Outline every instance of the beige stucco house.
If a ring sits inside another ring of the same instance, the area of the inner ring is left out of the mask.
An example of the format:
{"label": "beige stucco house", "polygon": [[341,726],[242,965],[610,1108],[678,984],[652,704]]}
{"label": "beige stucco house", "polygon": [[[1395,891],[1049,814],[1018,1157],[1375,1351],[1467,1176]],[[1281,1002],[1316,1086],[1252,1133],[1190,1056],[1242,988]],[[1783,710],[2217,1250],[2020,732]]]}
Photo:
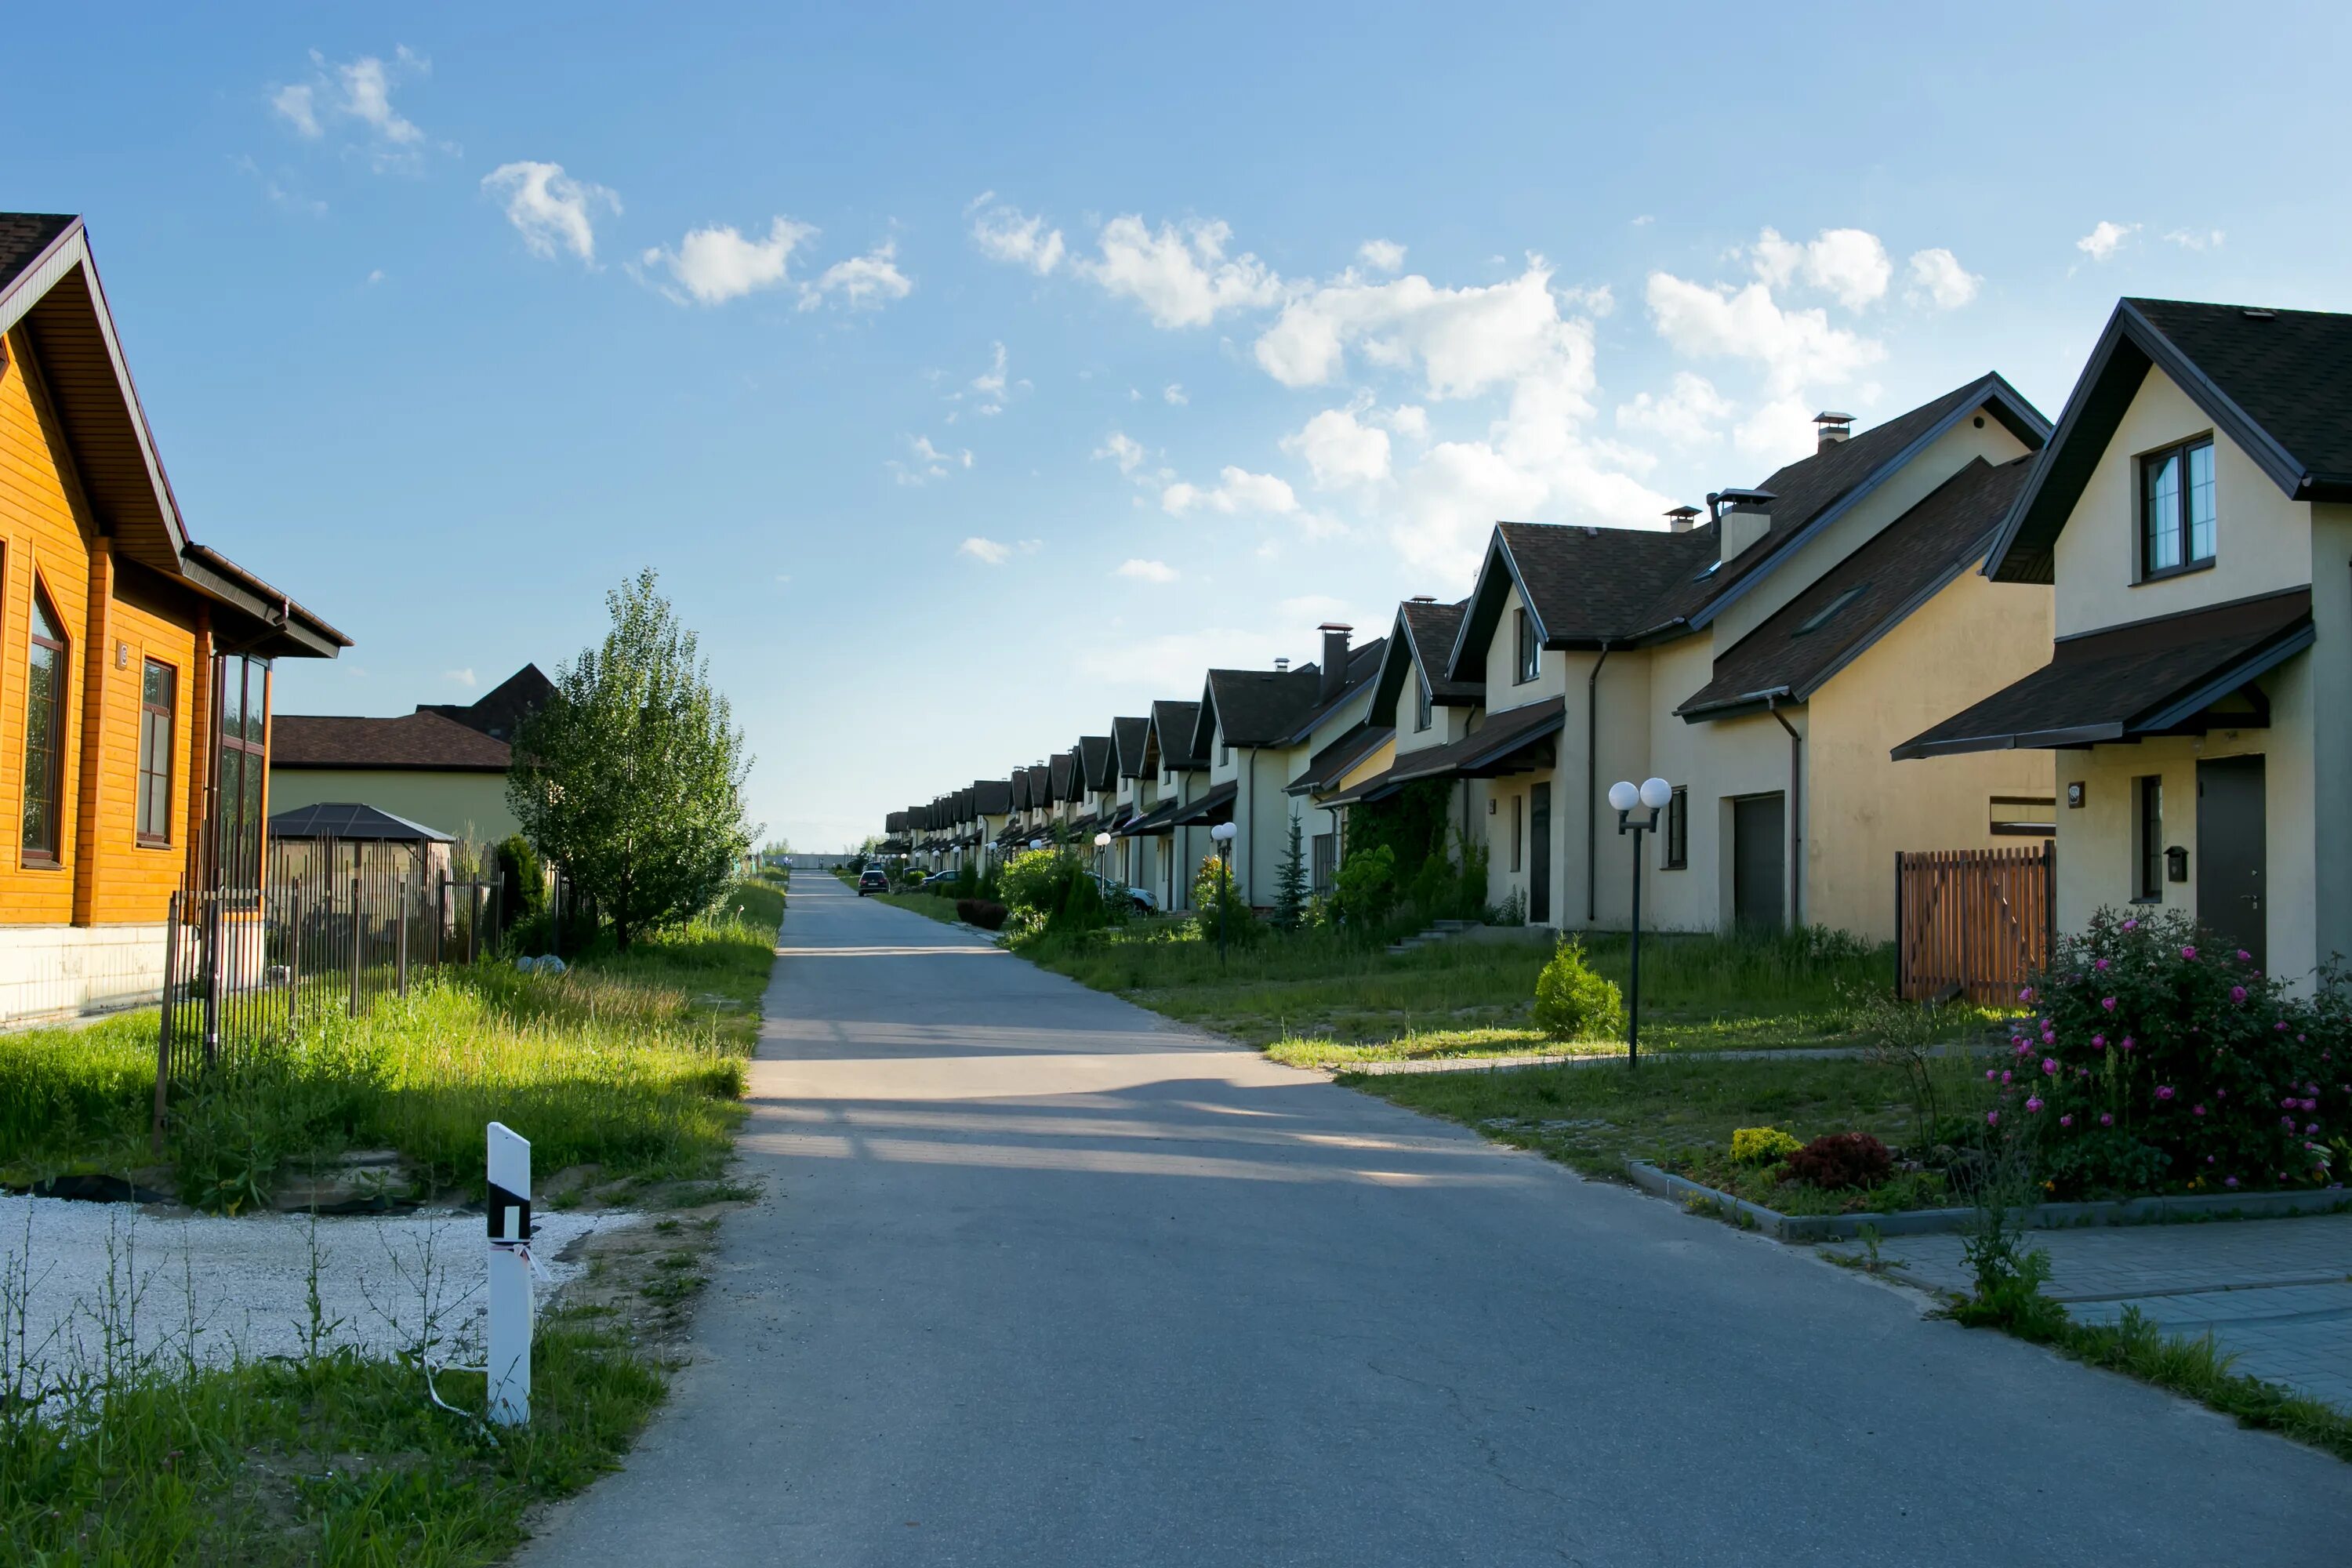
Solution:
{"label": "beige stucco house", "polygon": [[2352,315],[2126,298],[2118,304],[1983,569],[1988,583],[2054,585],[2054,637],[2032,671],[1895,748],[1914,767],[2000,752],[2055,757],[2058,919],[2062,930],[2079,929],[2102,906],[2181,909],[2279,974],[2301,981],[2352,943]]}

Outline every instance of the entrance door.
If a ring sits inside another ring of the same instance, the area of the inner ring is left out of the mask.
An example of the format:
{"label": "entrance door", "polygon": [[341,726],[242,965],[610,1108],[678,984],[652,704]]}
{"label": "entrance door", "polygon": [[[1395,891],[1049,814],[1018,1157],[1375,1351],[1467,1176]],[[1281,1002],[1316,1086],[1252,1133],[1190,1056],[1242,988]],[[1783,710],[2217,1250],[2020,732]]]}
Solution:
{"label": "entrance door", "polygon": [[1777,794],[1736,799],[1733,803],[1734,874],[1734,916],[1738,925],[1777,930],[1785,924],[1786,855],[1784,796]]}
{"label": "entrance door", "polygon": [[2265,759],[2260,754],[2198,762],[2198,843],[2197,910],[2200,921],[2231,947],[2250,952],[2254,968],[2266,968],[2265,825]]}
{"label": "entrance door", "polygon": [[1529,824],[1531,858],[1528,920],[1531,924],[1548,924],[1551,922],[1550,801],[1551,790],[1548,781],[1530,785]]}

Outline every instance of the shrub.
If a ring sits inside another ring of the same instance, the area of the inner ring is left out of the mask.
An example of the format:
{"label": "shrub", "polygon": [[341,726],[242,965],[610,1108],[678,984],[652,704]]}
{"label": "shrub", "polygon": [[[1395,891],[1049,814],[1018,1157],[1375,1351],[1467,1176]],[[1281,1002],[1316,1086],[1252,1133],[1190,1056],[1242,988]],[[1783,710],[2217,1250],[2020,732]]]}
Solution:
{"label": "shrub", "polygon": [[1624,1029],[1624,1013],[1620,988],[1591,968],[1580,938],[1562,939],[1538,979],[1533,1013],[1533,1023],[1553,1040],[1617,1037]]}
{"label": "shrub", "polygon": [[1081,868],[1076,856],[1058,848],[1022,851],[1007,860],[999,878],[1000,898],[1012,910],[1028,911],[1046,920],[1058,913],[1066,903]]}
{"label": "shrub", "polygon": [[957,915],[961,921],[983,930],[993,931],[1003,929],[1010,912],[1005,905],[993,900],[977,898],[961,898],[956,901]]}
{"label": "shrub", "polygon": [[2102,910],[2083,932],[2060,942],[2048,973],[2018,998],[2037,1011],[2015,1026],[1995,1078],[2000,1131],[2030,1140],[2036,1167],[2054,1195],[2148,1187],[2239,1190],[2327,1183],[2341,1158],[2350,1090],[2337,1056],[2352,1047],[2352,1000],[2336,974],[2324,974],[2315,996],[2300,999],[2179,913],[2119,915]]}
{"label": "shrub", "polygon": [[1259,930],[1255,913],[1241,897],[1228,864],[1221,856],[1213,853],[1202,859],[1196,870],[1192,890],[1196,923],[1204,940],[1215,942],[1222,935],[1230,943],[1247,942]]}
{"label": "shrub", "polygon": [[1395,906],[1397,900],[1395,853],[1386,844],[1349,853],[1335,873],[1333,903],[1344,925],[1366,930],[1377,928]]}
{"label": "shrub", "polygon": [[1875,1185],[1892,1172],[1892,1158],[1885,1144],[1868,1133],[1853,1131],[1823,1135],[1786,1156],[1788,1176],[1826,1190]]}
{"label": "shrub", "polygon": [[1733,1160],[1741,1163],[1761,1163],[1780,1159],[1800,1150],[1803,1145],[1795,1137],[1775,1127],[1738,1128],[1733,1132],[1730,1150]]}

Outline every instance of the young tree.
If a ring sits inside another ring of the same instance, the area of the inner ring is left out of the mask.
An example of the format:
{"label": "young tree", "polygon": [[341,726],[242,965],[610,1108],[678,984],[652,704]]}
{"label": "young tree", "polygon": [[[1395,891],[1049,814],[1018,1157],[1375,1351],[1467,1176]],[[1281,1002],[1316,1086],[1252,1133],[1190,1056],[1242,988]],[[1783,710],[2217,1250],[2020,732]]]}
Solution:
{"label": "young tree", "polygon": [[740,796],[751,765],[726,699],[711,689],[695,635],[680,626],[649,568],[606,597],[613,624],[603,642],[558,671],[554,693],[517,733],[508,798],[531,843],[563,867],[574,886],[611,921],[621,947],[646,931],[688,920],[719,896],[759,829],[745,823]]}
{"label": "young tree", "polygon": [[1303,922],[1308,889],[1300,819],[1295,812],[1289,817],[1286,847],[1276,875],[1274,902],[1270,919],[1276,929],[1286,931],[1297,931]]}

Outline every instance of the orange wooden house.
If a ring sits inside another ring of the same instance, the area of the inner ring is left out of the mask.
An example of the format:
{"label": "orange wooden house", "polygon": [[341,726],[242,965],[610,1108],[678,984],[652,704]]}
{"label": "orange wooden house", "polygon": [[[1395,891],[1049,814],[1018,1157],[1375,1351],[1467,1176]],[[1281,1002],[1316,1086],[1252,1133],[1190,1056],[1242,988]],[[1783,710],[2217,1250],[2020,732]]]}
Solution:
{"label": "orange wooden house", "polygon": [[350,640],[262,580],[190,538],[154,448],[78,216],[0,214],[0,824],[10,837],[0,856],[0,1025],[152,1001],[160,990],[170,896],[185,884],[257,882],[261,864],[272,662],[280,658],[331,658]]}

